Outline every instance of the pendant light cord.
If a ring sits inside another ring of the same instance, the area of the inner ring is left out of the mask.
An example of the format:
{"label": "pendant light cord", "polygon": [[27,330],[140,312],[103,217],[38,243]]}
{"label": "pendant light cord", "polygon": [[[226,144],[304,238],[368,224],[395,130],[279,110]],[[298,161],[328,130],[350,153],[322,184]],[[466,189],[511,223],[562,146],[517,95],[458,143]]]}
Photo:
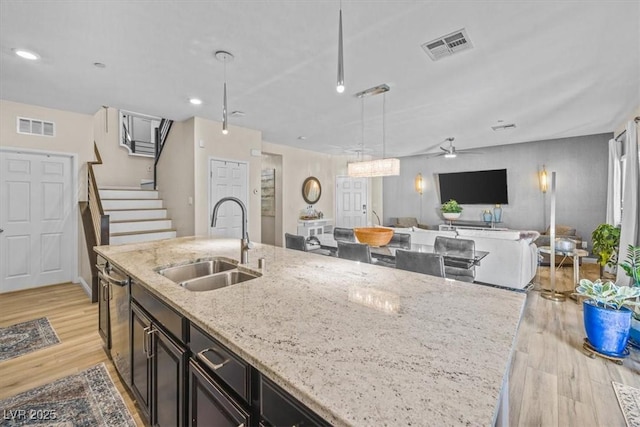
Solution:
{"label": "pendant light cord", "polygon": [[383,112],[382,119],[382,158],[386,158],[385,145],[385,133],[386,135],[385,126],[385,120],[386,100],[386,93],[387,92],[383,93],[383,104],[382,108]]}
{"label": "pendant light cord", "polygon": [[364,125],[364,97],[361,97],[361,141],[360,160],[363,160],[364,148],[365,141],[364,130],[365,126]]}

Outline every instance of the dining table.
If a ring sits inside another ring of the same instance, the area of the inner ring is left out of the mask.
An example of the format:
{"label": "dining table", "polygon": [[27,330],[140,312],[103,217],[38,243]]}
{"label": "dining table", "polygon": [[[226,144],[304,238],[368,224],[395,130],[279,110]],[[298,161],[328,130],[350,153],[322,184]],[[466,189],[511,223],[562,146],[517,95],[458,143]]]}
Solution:
{"label": "dining table", "polygon": [[[436,248],[432,245],[417,244],[413,243],[404,247],[387,245],[381,246],[370,246],[371,256],[382,265],[389,264],[395,265],[396,250],[400,249],[418,252],[434,253]],[[475,250],[473,258],[461,256],[459,253],[451,253],[443,252],[439,253],[443,256],[445,266],[455,267],[469,269],[475,266],[479,266],[482,259],[489,255],[489,251],[481,251]],[[337,242],[331,234],[321,234],[316,236],[317,240],[315,246],[321,249],[328,250],[334,255],[337,250]]]}

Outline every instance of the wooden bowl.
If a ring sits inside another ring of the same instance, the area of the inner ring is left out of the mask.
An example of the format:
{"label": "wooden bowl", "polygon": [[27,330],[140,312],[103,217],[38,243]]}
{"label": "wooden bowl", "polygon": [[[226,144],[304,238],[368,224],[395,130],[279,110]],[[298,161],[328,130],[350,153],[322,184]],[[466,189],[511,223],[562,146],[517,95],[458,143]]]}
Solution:
{"label": "wooden bowl", "polygon": [[376,246],[374,247],[383,246],[388,244],[392,237],[394,232],[392,229],[380,227],[363,227],[361,228],[354,228],[354,232],[358,241],[361,243],[365,243],[371,246]]}

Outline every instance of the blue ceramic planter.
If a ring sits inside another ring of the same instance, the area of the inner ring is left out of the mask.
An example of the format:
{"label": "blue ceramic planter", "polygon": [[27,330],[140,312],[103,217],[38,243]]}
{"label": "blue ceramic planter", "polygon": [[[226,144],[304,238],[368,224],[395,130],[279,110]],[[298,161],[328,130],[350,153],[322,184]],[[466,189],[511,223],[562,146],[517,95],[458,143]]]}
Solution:
{"label": "blue ceramic planter", "polygon": [[585,300],[583,304],[584,324],[587,336],[591,344],[597,351],[606,355],[618,356],[622,355],[628,341],[630,332],[631,324],[632,311],[625,307],[618,310],[607,309],[597,306],[590,300]]}

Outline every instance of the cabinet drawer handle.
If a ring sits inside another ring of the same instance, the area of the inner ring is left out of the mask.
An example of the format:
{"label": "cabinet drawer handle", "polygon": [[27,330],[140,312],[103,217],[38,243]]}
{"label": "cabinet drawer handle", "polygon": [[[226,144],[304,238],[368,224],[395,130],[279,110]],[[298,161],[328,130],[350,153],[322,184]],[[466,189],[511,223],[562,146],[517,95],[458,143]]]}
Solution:
{"label": "cabinet drawer handle", "polygon": [[143,339],[143,353],[147,356],[145,357],[149,358],[148,343],[147,344],[148,337],[148,333],[151,327],[152,326],[148,326],[143,329],[143,334],[144,332]]}
{"label": "cabinet drawer handle", "polygon": [[[224,356],[214,349],[208,348],[197,353],[196,358],[206,365],[206,366],[215,371],[221,368],[229,362],[229,359],[224,359]],[[211,352],[224,360],[220,364],[215,364],[203,355],[207,352]]]}
{"label": "cabinet drawer handle", "polygon": [[147,352],[147,358],[149,359],[153,358],[154,354],[153,353],[153,347],[151,342],[152,336],[156,331],[152,326],[149,326],[147,331],[146,332],[145,340],[148,340],[147,347],[148,351]]}
{"label": "cabinet drawer handle", "polygon": [[119,286],[125,286],[127,283],[127,279],[116,279],[106,273],[103,273],[104,276],[109,282]]}

